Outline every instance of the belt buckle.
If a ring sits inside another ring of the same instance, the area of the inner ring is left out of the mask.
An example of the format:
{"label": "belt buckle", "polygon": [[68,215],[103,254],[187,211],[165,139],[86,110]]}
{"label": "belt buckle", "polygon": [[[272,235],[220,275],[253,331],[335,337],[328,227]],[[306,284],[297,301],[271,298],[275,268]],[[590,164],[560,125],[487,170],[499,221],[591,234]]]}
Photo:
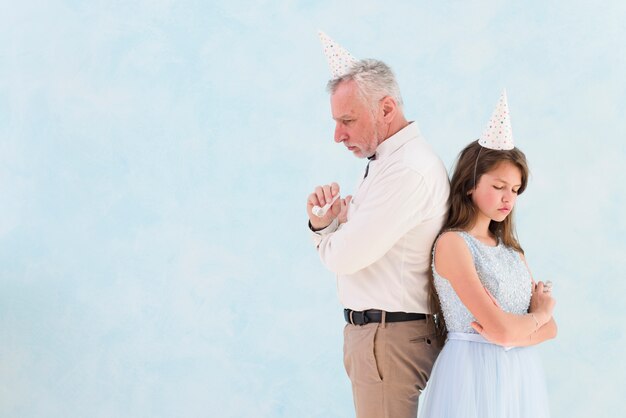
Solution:
{"label": "belt buckle", "polygon": [[[357,325],[361,326],[369,323],[369,321],[366,315],[366,311],[355,311],[351,310],[349,316],[351,325]],[[356,315],[356,322],[355,319],[355,313]]]}

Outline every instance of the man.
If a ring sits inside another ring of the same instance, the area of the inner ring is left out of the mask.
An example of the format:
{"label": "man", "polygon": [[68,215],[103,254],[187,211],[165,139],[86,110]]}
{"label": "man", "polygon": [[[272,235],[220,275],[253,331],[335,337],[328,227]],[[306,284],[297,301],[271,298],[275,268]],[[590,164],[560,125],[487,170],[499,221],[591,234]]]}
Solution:
{"label": "man", "polygon": [[342,48],[321,33],[334,77],[329,83],[332,116],[335,121],[334,139],[360,158],[369,158],[369,163],[355,194],[335,201],[326,214],[320,217],[313,214],[314,206],[322,207],[341,191],[337,183],[317,187],[308,198],[307,209],[313,238],[323,264],[337,275],[338,291],[347,324],[344,330],[344,364],[352,385],[357,418],[415,418],[419,394],[424,388],[435,359],[440,350],[428,301],[428,276],[433,242],[441,227],[447,211],[449,184],[445,166],[422,137],[416,124],[405,119],[399,89],[393,74],[388,66],[377,60],[355,60]]}

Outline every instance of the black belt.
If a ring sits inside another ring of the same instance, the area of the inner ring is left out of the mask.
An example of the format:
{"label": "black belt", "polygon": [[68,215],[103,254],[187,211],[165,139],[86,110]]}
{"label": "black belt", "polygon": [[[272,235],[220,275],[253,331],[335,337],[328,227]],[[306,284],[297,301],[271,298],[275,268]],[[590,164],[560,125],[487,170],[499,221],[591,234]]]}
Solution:
{"label": "black belt", "polygon": [[[379,310],[354,311],[350,309],[344,309],[344,318],[347,323],[354,325],[364,325],[368,323],[378,323],[382,322],[382,317],[383,311]],[[427,315],[419,313],[393,312],[385,312],[385,322],[398,322],[418,320],[422,320],[427,318]]]}

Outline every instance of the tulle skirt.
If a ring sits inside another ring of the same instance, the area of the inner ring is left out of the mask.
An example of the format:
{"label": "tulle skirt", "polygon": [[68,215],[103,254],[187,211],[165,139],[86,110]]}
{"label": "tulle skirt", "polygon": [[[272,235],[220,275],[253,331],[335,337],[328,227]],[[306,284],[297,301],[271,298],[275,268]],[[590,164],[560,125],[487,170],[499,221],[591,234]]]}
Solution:
{"label": "tulle skirt", "polygon": [[434,365],[428,384],[419,401],[419,418],[549,418],[549,408],[544,375],[539,356],[535,347],[518,347],[509,349],[489,343],[477,334],[449,333],[448,339]]}

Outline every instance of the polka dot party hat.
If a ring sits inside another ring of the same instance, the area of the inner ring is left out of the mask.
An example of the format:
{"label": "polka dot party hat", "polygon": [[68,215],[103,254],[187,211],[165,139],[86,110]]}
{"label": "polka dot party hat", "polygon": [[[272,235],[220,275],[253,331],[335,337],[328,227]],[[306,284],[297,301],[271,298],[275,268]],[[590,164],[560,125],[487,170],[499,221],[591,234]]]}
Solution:
{"label": "polka dot party hat", "polygon": [[507,100],[506,92],[504,89],[496,107],[486,128],[483,132],[479,140],[479,144],[486,148],[497,150],[509,150],[514,148],[514,143],[512,133],[509,110]]}
{"label": "polka dot party hat", "polygon": [[343,75],[347,73],[350,68],[357,60],[345,49],[334,41],[324,33],[321,31],[317,31],[324,48],[324,53],[326,56],[333,78],[341,77]]}

